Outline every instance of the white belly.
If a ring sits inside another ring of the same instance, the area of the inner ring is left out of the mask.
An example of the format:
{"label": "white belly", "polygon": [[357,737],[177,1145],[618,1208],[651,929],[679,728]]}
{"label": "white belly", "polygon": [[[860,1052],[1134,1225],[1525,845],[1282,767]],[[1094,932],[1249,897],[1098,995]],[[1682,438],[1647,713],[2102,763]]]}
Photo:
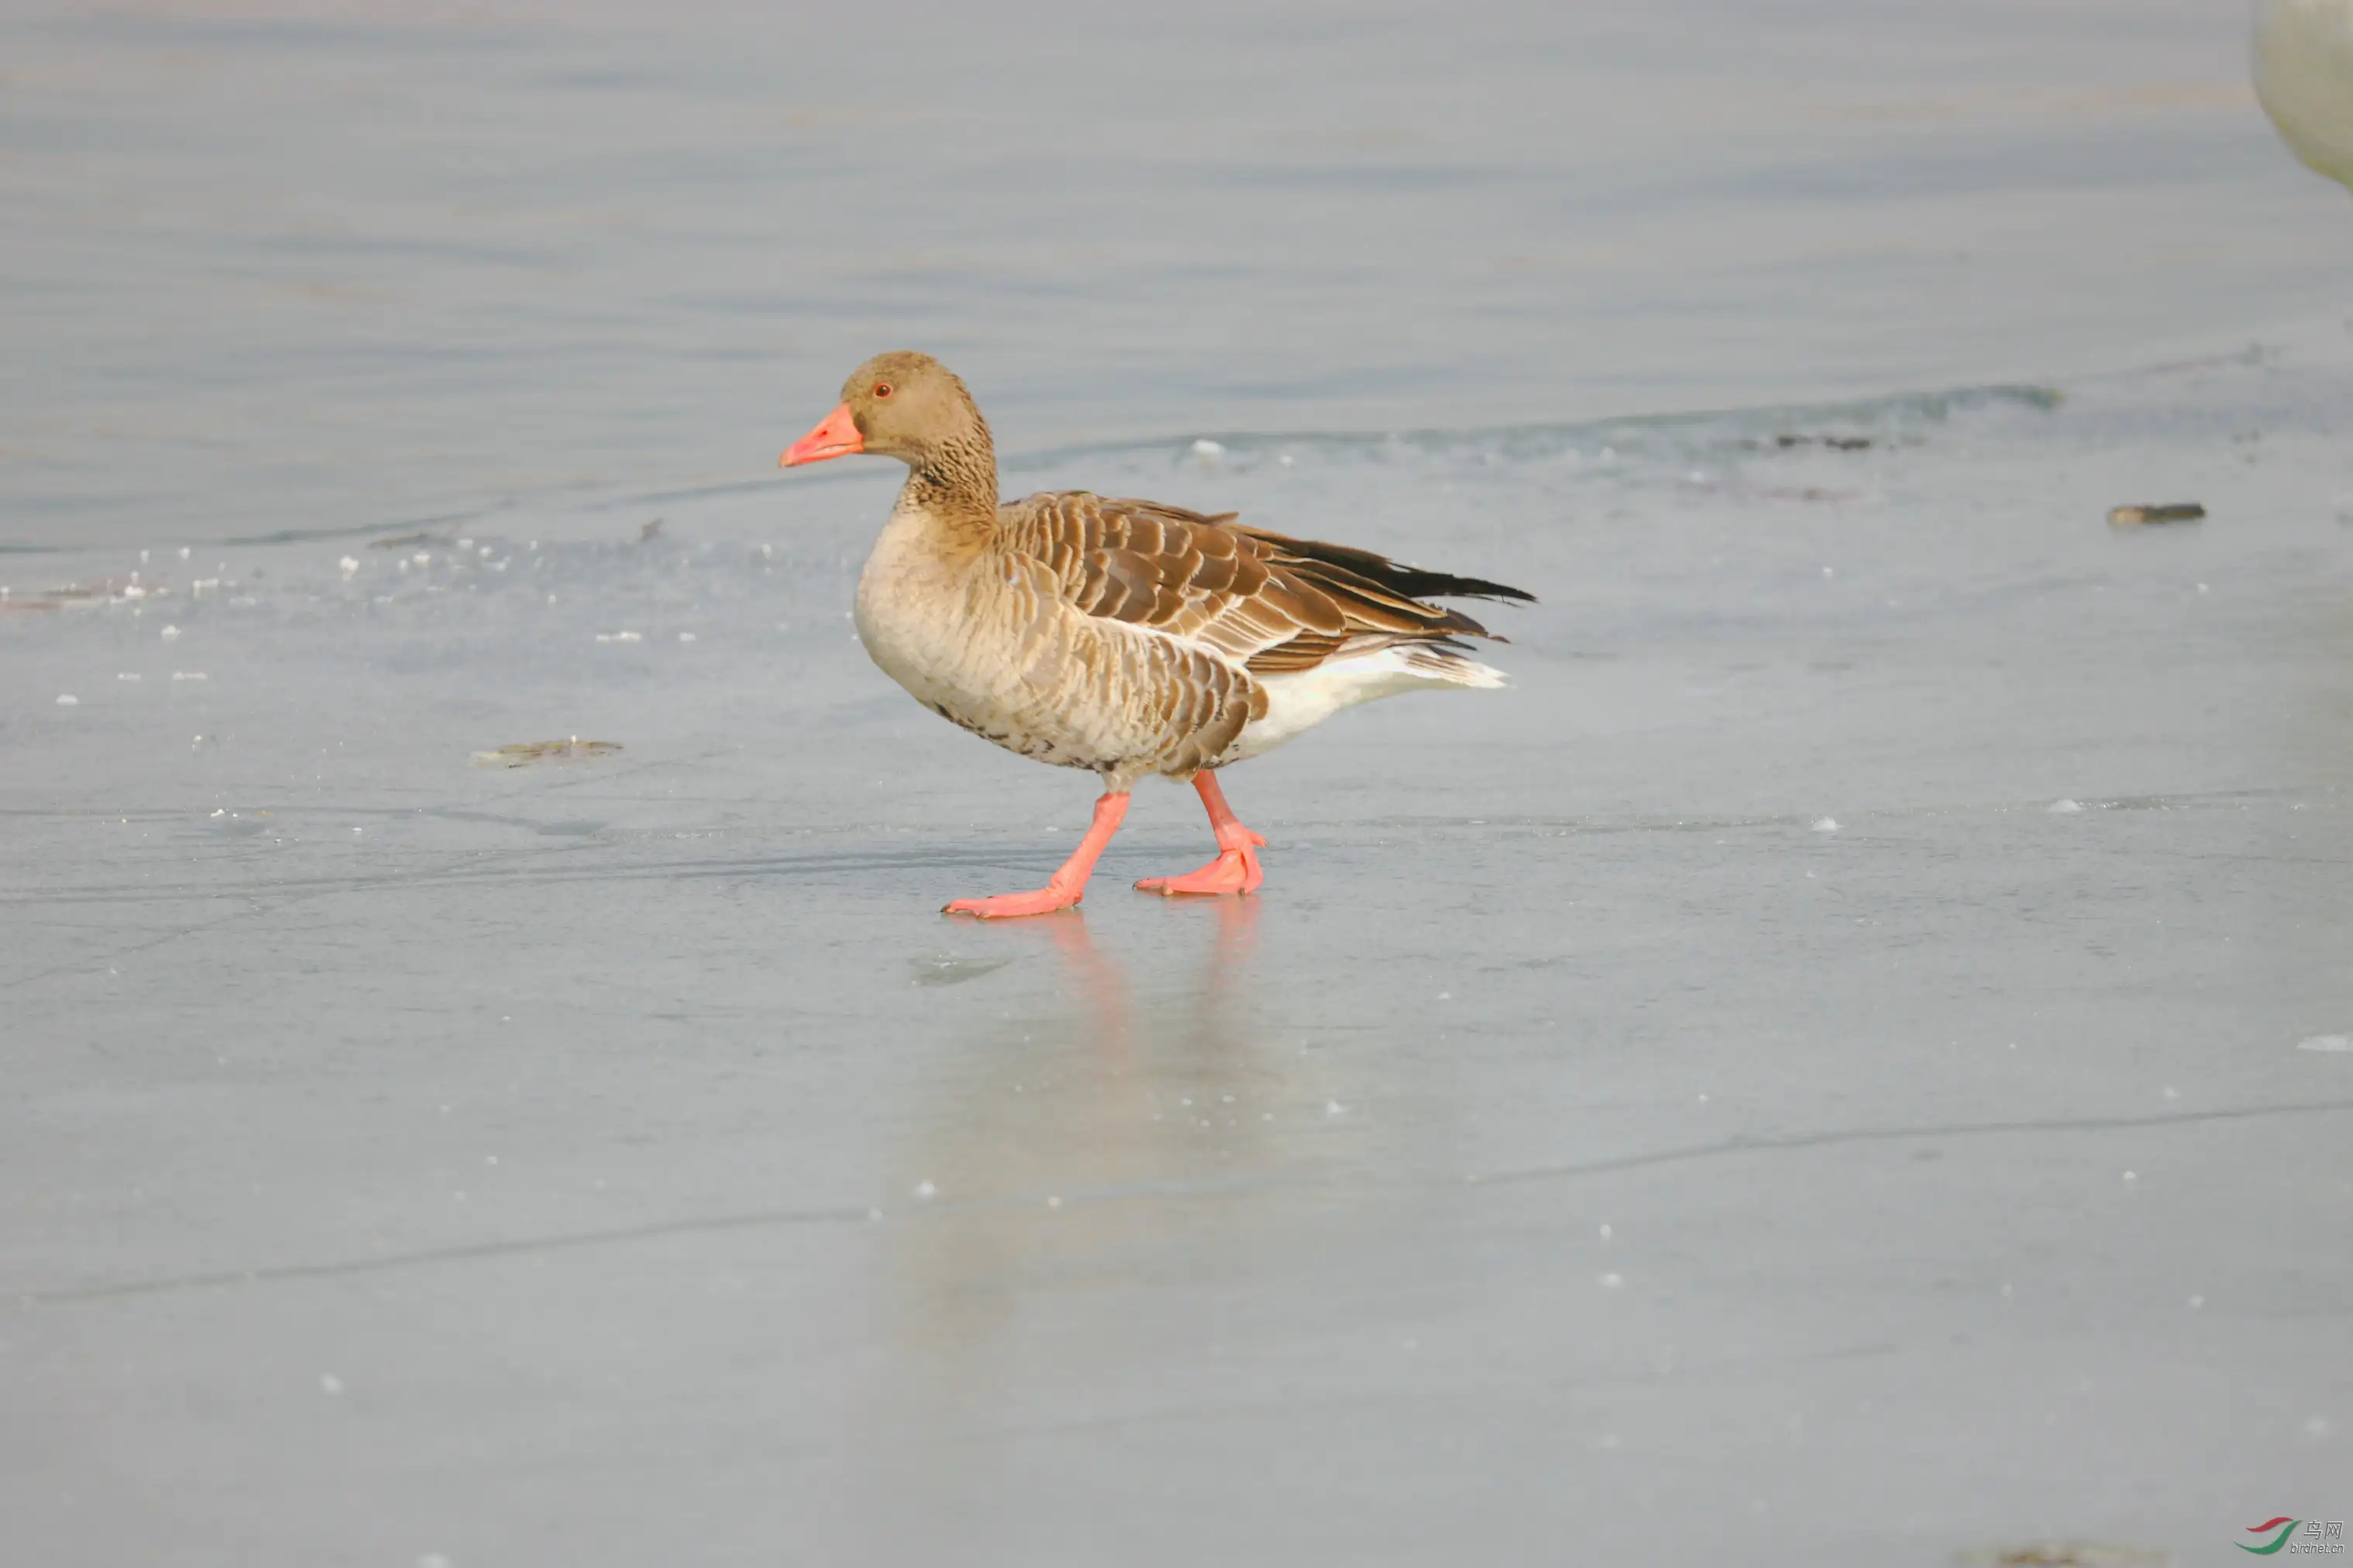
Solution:
{"label": "white belly", "polygon": [[1337,658],[1309,670],[1258,677],[1268,700],[1266,715],[1248,724],[1221,763],[1240,761],[1259,755],[1317,725],[1342,710],[1374,700],[1412,690],[1455,687],[1497,688],[1505,684],[1501,671],[1455,655],[1434,662],[1428,654],[1406,647],[1392,647],[1359,656]]}

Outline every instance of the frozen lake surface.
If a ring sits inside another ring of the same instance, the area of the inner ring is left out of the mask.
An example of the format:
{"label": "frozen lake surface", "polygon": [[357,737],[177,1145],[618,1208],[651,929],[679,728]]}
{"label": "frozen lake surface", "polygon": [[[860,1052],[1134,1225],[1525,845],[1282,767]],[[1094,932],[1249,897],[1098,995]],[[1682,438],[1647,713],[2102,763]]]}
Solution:
{"label": "frozen lake surface", "polygon": [[[174,300],[236,299],[251,258],[206,226],[264,208],[375,112],[319,71],[444,71],[438,134],[547,146],[587,212],[600,185],[555,129],[626,139],[565,96],[636,59],[657,106],[714,115],[791,41],[699,17],[660,37],[515,20],[486,45],[325,20],[75,26],[17,18],[7,86],[11,431],[0,533],[0,1507],[13,1551],[46,1563],[1935,1563],[2052,1538],[2110,1543],[2119,1563],[2214,1561],[2260,1519],[2342,1516],[2353,1498],[2352,1175],[2353,339],[2337,309],[2353,215],[2248,119],[2234,17],[1961,8],[1936,97],[1913,20],[1849,6],[1689,42],[1572,17],[1516,67],[1505,29],[1385,106],[1409,146],[1474,140],[1479,81],[1545,63],[1618,90],[1622,154],[1564,132],[1493,177],[1357,134],[1367,83],[1410,79],[1428,25],[1206,24],[1157,43],[1208,70],[1200,163],[1158,170],[1166,91],[1123,93],[1070,203],[1170,203],[1195,253],[1058,252],[1004,216],[1074,154],[1033,98],[976,123],[973,180],[907,212],[971,249],[921,282],[851,275],[888,238],[827,233],[763,268],[762,120],[668,126],[735,174],[670,185],[649,153],[624,205],[744,223],[612,246],[589,280],[540,255],[485,293],[471,253],[389,258],[364,226],[331,267],[277,233],[248,240],[290,269],[410,269],[346,340],[264,290],[159,336],[114,313],[160,252],[225,246]],[[941,919],[945,898],[1033,885],[1071,847],[1094,790],[940,724],[868,665],[846,613],[896,466],[766,472],[874,340],[934,340],[997,416],[1008,486],[1141,493],[1524,584],[1544,603],[1494,614],[1512,689],[1377,705],[1229,776],[1236,809],[1272,841],[1260,898],[1166,902],[1125,886],[1208,858],[1190,793],[1147,784],[1079,914],[987,926]],[[89,214],[26,228],[27,191],[95,201],[62,165],[106,138],[41,110],[79,80],[188,135],[107,144],[136,174],[213,174],[151,247]],[[1588,229],[1602,294],[1555,293],[1415,227],[1453,201],[1494,225]],[[1352,268],[1261,227],[1230,273],[1199,271],[1213,212],[1407,237]],[[322,128],[247,168],[206,147],[277,101]],[[1757,114],[1749,154],[1813,181],[1702,174],[1693,137]],[[1786,245],[1770,264],[1692,246],[1719,195]],[[673,329],[703,287],[734,298],[702,370]],[[510,769],[477,754],[573,735],[619,752]],[[1985,272],[1897,238],[1913,221],[1978,232]],[[2195,500],[2205,522],[2118,531],[2110,506]],[[1081,31],[1037,72],[1122,59],[1134,37]],[[1302,103],[1266,107],[1318,47],[1348,68]],[[347,189],[448,177],[393,145]],[[1451,255],[1424,318],[1382,338],[1419,268]],[[191,58],[246,92],[141,95]],[[1836,95],[1946,116],[1814,114]],[[565,359],[565,311],[614,335]],[[1643,68],[1687,88],[1636,117]],[[142,396],[186,416],[141,443]]]}

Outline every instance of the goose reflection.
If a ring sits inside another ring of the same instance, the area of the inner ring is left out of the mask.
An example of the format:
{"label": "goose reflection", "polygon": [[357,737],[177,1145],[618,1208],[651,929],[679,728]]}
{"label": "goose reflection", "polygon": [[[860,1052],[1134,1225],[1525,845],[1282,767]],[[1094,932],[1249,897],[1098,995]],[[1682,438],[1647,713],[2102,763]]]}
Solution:
{"label": "goose reflection", "polygon": [[900,1168],[907,1200],[882,1230],[877,1321],[886,1384],[869,1411],[895,1456],[881,1468],[924,1494],[926,1514],[987,1518],[983,1472],[1008,1457],[994,1439],[1084,1410],[1147,1408],[1183,1393],[1165,1384],[1215,1331],[1188,1313],[1188,1303],[1233,1299],[1236,1285],[1314,1255],[1368,1198],[1362,1184],[1330,1179],[1375,1159],[1341,1078],[1349,1054],[1312,1047],[1287,1026],[1255,973],[1261,900],[1243,898],[1151,905],[1142,937],[1123,920],[1117,957],[1080,910],[958,933],[978,978],[941,994],[969,1024],[916,1118]]}

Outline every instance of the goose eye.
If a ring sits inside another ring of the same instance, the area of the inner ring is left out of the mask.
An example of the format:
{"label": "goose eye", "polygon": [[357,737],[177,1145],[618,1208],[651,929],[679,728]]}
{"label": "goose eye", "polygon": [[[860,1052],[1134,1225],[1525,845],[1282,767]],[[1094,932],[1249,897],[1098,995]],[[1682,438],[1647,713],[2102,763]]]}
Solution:
{"label": "goose eye", "polygon": [[876,383],[872,390],[872,395],[878,399],[886,399],[892,395],[893,388],[890,383]]}

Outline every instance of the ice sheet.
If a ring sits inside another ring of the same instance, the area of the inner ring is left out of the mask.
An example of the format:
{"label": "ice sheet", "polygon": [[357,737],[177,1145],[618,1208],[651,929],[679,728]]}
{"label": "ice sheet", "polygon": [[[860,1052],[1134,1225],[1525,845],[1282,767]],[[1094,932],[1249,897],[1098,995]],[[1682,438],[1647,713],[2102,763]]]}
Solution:
{"label": "ice sheet", "polygon": [[[365,402],[292,350],[276,363],[342,445],[307,479],[234,429],[102,472],[106,442],[81,423],[10,472],[0,620],[0,1555],[58,1564],[1421,1563],[1934,1563],[2057,1537],[2207,1563],[2261,1519],[2342,1515],[2348,1439],[2353,758],[2353,353],[2341,315],[2302,295],[2353,242],[2341,196],[2218,120],[2109,120],[2105,99],[2034,122],[2088,117],[2115,198],[2177,226],[2103,298],[2079,226],[2010,250],[2000,290],[2050,359],[1947,325],[1823,374],[1791,346],[1840,341],[1852,275],[1796,253],[1714,400],[1670,278],[1618,313],[1468,298],[1428,327],[1430,365],[1381,381],[1356,330],[1407,274],[1385,272],[1282,353],[1336,373],[1223,403],[1186,378],[1103,390],[1130,345],[1081,341],[1141,298],[1069,289],[1072,336],[1018,343],[1021,315],[972,318],[1013,489],[1137,492],[1524,584],[1543,603],[1493,613],[1511,689],[1376,704],[1229,776],[1236,809],[1271,841],[1258,899],[1165,902],[1126,888],[1209,853],[1190,793],[1146,785],[1080,915],[984,927],[938,916],[946,898],[1034,885],[1076,839],[1094,789],[940,724],[868,665],[846,612],[896,474],[883,462],[775,476],[720,449],[789,438],[904,297],[854,301],[834,336],[743,350],[765,399],[734,436],[690,450],[679,403],[641,435],[565,364],[447,366],[385,395],[384,453],[364,450]],[[2105,59],[2116,92],[2183,60],[2234,82],[2204,20],[2148,23],[2112,57],[2113,16],[2037,9],[2069,47],[2007,52],[1984,9],[1968,14],[1968,105],[2070,104],[2060,62]],[[1558,399],[1475,416],[1486,351],[1521,332],[1595,338]],[[1895,67],[1918,35],[1867,8],[1814,13],[1782,45],[1894,73],[1890,100],[1943,102]],[[129,364],[213,419],[174,346],[56,363],[61,406],[109,407]],[[436,429],[612,461],[596,485],[498,487],[490,460]],[[1956,184],[1944,219],[1997,221],[2040,178],[2031,148]],[[1303,187],[1361,219],[1422,209],[1338,156]],[[1764,33],[1691,33],[1690,58],[1769,98]],[[88,246],[91,289],[135,273],[121,234],[66,225],[0,267]],[[368,40],[257,20],[253,70]],[[375,482],[399,458],[464,503],[420,526]],[[1189,294],[1152,320],[1168,362],[1215,362]],[[1866,181],[1828,218],[1801,188],[1759,207],[1828,233],[1886,197]],[[521,23],[483,47],[507,81],[555,67]],[[108,60],[153,38],[128,24],[37,35]],[[1261,321],[1335,273],[1232,285]],[[2110,507],[2187,500],[2205,521],[2116,530]],[[507,767],[498,747],[575,740],[620,748]],[[637,251],[589,292],[620,309],[655,262]],[[453,356],[483,318],[400,318]],[[943,300],[1018,297],[998,273],[938,285]],[[1364,68],[1412,28],[1331,44]],[[707,18],[662,46],[721,58]],[[1200,190],[1250,190],[1240,157]]]}
{"label": "ice sheet", "polygon": [[[1234,774],[1231,797],[1273,843],[1260,899],[1166,903],[1124,885],[1206,855],[1189,795],[1148,791],[1078,917],[983,928],[934,914],[945,897],[1030,884],[1083,824],[1091,781],[992,752],[915,707],[866,664],[842,608],[888,476],[671,500],[654,539],[621,509],[378,550],[324,542],[44,562],[9,603],[61,576],[117,594],[3,616],[9,1094],[0,1106],[10,1515],[50,1561],[1085,1562],[1520,1561],[1915,1561],[2052,1533],[2198,1552],[2283,1509],[2320,1512],[2345,1471],[2348,1058],[2298,1045],[2347,1028],[2347,459],[2343,358],[2307,350],[2021,394],[1457,438],[1232,444],[1206,468],[1187,439],[1070,456],[1021,478],[1147,491],[1514,578],[1546,602],[1509,613],[1511,690],[1380,704]],[[609,758],[510,769],[471,760],[497,744],[575,735],[625,746]],[[2203,524],[2111,530],[2109,503],[2197,497]]]}

